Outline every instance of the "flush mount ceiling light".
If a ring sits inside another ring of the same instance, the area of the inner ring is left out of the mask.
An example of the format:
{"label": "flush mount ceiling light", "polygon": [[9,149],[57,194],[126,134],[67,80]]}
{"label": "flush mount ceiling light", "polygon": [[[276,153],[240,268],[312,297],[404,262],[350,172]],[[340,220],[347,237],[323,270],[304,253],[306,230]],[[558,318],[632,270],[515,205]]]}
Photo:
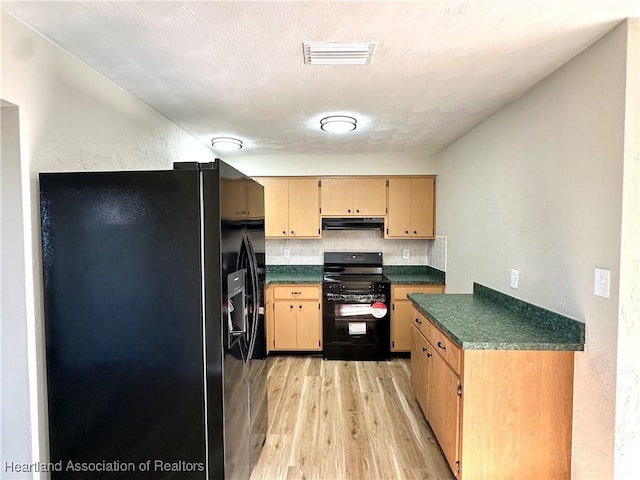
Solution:
{"label": "flush mount ceiling light", "polygon": [[357,120],[350,116],[338,115],[336,116],[328,116],[320,120],[320,127],[323,131],[331,133],[346,133],[355,130],[357,125]]}
{"label": "flush mount ceiling light", "polygon": [[212,147],[218,150],[225,151],[229,151],[238,150],[243,147],[243,142],[238,139],[230,137],[216,137],[211,140]]}
{"label": "flush mount ceiling light", "polygon": [[320,65],[365,65],[371,62],[376,45],[376,42],[303,42],[303,48],[304,60],[305,64]]}

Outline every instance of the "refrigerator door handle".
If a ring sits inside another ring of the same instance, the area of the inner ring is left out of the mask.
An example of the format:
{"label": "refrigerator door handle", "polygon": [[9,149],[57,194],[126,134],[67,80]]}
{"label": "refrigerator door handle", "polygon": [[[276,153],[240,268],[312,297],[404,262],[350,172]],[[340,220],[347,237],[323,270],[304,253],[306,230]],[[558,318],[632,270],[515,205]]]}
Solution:
{"label": "refrigerator door handle", "polygon": [[251,309],[252,315],[249,331],[250,336],[249,341],[249,345],[247,357],[247,362],[252,358],[257,337],[258,323],[258,309],[260,305],[258,286],[258,282],[257,261],[251,238],[249,234],[245,234],[244,237],[246,244],[246,248],[248,256],[249,264],[252,301]]}

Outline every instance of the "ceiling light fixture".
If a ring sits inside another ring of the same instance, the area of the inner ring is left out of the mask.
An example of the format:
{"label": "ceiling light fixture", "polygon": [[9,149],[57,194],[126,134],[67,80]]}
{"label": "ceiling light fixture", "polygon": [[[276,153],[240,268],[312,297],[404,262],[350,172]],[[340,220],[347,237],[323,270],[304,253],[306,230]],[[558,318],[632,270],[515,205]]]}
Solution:
{"label": "ceiling light fixture", "polygon": [[212,147],[218,150],[225,151],[229,151],[238,150],[243,147],[243,142],[238,139],[230,137],[216,137],[211,140]]}
{"label": "ceiling light fixture", "polygon": [[320,120],[320,127],[323,131],[331,133],[346,133],[355,130],[357,126],[357,121],[354,117],[341,115],[339,116],[328,116]]}

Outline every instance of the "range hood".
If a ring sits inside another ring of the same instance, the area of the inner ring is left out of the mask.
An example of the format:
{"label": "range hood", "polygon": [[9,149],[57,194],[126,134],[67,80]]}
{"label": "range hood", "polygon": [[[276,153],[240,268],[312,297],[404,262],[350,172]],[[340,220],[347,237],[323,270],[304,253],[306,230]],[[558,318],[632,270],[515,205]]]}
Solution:
{"label": "range hood", "polygon": [[339,230],[362,229],[369,229],[382,230],[384,226],[384,218],[363,218],[346,217],[342,218],[322,218],[322,230]]}

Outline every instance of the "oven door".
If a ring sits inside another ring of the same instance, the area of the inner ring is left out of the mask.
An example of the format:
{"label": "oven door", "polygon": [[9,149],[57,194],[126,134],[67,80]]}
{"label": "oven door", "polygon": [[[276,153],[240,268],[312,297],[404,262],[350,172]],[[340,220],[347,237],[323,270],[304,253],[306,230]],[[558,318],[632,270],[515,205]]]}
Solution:
{"label": "oven door", "polygon": [[389,293],[349,292],[332,292],[325,290],[323,297],[323,325],[324,343],[357,344],[383,344],[388,342],[389,331]]}

